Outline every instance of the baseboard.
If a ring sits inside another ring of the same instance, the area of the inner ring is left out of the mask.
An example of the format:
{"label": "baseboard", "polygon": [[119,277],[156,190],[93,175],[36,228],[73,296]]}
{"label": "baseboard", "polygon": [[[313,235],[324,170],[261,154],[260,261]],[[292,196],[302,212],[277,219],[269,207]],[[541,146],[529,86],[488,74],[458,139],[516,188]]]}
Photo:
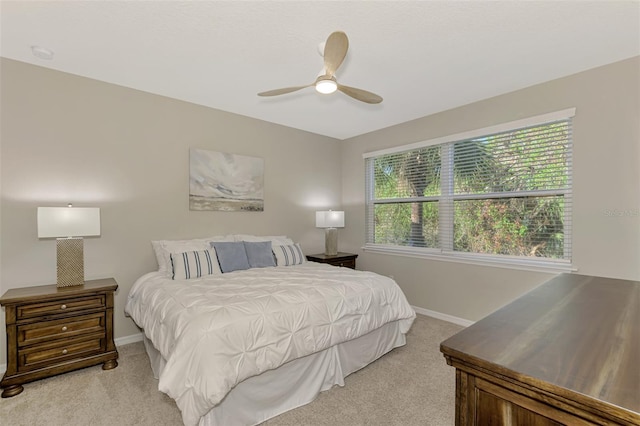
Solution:
{"label": "baseboard", "polygon": [[113,339],[116,346],[121,346],[129,344],[143,341],[143,333],[138,333],[136,334],[122,337]]}
{"label": "baseboard", "polygon": [[428,316],[449,322],[466,327],[470,326],[475,323],[472,321],[457,317],[435,311],[430,310],[423,308],[412,306],[416,313]]}

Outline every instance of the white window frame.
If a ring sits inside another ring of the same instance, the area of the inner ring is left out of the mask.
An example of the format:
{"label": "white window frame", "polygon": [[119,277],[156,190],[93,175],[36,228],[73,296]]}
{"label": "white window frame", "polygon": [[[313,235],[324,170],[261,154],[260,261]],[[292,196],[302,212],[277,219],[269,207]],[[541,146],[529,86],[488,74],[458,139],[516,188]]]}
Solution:
{"label": "white window frame", "polygon": [[[551,273],[572,272],[577,270],[568,259],[557,259],[496,255],[477,253],[457,252],[453,251],[453,235],[446,235],[441,239],[442,247],[438,248],[429,248],[366,243],[361,249],[368,252],[461,263]],[[569,119],[575,116],[576,107],[562,110],[465,132],[400,146],[364,153],[363,159],[375,157],[437,145],[466,140]],[[365,195],[366,215],[373,214],[374,184],[367,184],[368,191]],[[571,246],[572,234],[570,210],[567,210],[565,223],[570,224],[564,232],[565,242],[565,249]],[[415,201],[426,201],[430,198],[437,199],[441,202],[453,203],[454,199],[465,199],[464,195],[448,196],[444,194],[436,197],[421,197]],[[561,192],[567,199],[572,200],[572,181],[570,176],[569,183],[569,188]],[[558,191],[527,191],[527,195],[537,195],[558,194]],[[448,234],[453,232],[453,225],[442,227]],[[365,170],[365,175],[373,179],[373,169]],[[444,161],[451,156],[446,150],[441,154]],[[452,221],[454,217],[444,217],[440,219],[448,222]],[[443,175],[440,179],[444,182],[450,182],[449,178]],[[509,193],[499,193],[501,199]],[[367,232],[371,233],[374,229],[367,227]],[[491,198],[491,194],[484,194],[487,198]],[[373,162],[369,162],[369,167],[373,167]],[[370,217],[364,218],[369,223]],[[368,242],[374,238],[366,238]],[[569,156],[573,155],[570,149]],[[406,202],[411,199],[402,199]],[[517,194],[522,196],[522,191]],[[377,204],[382,200],[376,200]]]}

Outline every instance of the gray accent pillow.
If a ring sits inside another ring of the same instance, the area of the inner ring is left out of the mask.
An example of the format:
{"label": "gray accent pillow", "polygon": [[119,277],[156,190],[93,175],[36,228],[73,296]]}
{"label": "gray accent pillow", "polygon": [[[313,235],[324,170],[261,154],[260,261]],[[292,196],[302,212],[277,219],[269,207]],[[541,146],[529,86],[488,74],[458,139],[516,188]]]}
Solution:
{"label": "gray accent pillow", "polygon": [[250,268],[256,268],[276,266],[272,249],[272,241],[254,242],[243,241],[244,247]]}
{"label": "gray accent pillow", "polygon": [[237,270],[245,270],[250,268],[243,242],[211,242],[210,244],[216,251],[220,268],[223,273],[231,272]]}

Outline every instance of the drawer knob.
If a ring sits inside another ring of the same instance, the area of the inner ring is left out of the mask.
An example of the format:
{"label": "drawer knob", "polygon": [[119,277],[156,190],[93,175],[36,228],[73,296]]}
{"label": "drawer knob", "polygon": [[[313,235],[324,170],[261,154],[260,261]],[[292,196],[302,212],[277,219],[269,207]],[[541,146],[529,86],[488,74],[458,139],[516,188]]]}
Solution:
{"label": "drawer knob", "polygon": [[62,304],[64,305],[60,305],[62,306],[59,308],[63,310],[67,308],[66,304]]}
{"label": "drawer knob", "polygon": [[63,333],[65,331],[67,331],[67,326],[63,326],[62,329]]}
{"label": "drawer knob", "polygon": [[69,352],[68,351],[67,349],[63,349],[62,352],[63,355],[65,355]]}

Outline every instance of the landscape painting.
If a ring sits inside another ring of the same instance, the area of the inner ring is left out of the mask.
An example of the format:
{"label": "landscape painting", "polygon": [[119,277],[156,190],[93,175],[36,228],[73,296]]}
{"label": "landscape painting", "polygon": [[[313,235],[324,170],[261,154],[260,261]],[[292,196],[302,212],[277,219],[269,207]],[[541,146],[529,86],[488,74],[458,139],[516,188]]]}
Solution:
{"label": "landscape painting", "polygon": [[190,185],[189,200],[190,210],[203,211],[240,211],[255,212],[264,210],[264,160],[260,158],[198,149],[190,149]]}

